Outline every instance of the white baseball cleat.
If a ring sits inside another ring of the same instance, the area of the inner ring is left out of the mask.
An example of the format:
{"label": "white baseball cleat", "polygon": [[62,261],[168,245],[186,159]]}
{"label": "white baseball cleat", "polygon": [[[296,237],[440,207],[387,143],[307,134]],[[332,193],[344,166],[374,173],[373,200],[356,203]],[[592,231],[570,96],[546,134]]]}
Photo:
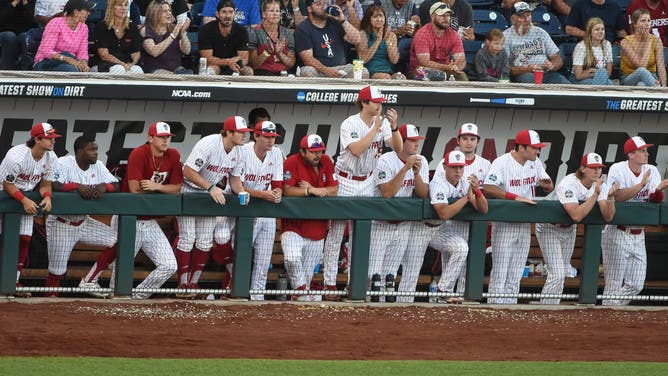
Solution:
{"label": "white baseball cleat", "polygon": [[[93,282],[86,282],[83,278],[78,285],[79,288],[94,289],[101,289],[101,287],[97,281]],[[111,295],[110,294],[98,292],[90,291],[88,291],[84,293],[86,293],[94,297],[99,298],[107,298]]]}

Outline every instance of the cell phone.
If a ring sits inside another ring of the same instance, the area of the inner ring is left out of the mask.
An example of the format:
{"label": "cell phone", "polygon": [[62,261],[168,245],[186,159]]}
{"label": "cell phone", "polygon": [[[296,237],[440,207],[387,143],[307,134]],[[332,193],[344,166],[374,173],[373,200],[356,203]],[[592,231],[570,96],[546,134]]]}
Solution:
{"label": "cell phone", "polygon": [[326,13],[334,17],[338,17],[340,14],[339,10],[337,7],[329,5],[326,9]]}

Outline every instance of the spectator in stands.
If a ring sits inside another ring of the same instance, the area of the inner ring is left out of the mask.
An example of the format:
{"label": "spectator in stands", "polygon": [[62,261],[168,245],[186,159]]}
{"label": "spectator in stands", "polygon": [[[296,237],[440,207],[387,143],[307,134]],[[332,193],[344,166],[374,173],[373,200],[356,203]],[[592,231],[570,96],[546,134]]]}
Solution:
{"label": "spectator in stands", "polygon": [[597,17],[593,17],[588,21],[584,38],[576,46],[573,53],[573,74],[570,81],[575,84],[598,85],[612,85],[613,83],[610,77],[613,60],[611,43],[605,39],[605,26],[603,20]]}
{"label": "spectator in stands", "polygon": [[604,21],[606,30],[606,39],[612,43],[626,36],[624,17],[618,4],[615,0],[577,0],[573,6],[566,20],[565,30],[567,34],[582,39],[585,35],[585,29],[588,20],[593,17],[599,17]]}
{"label": "spectator in stands", "polygon": [[64,15],[64,8],[68,1],[66,0],[36,0],[35,4],[34,13],[34,22],[44,28],[52,18],[60,17]]}
{"label": "spectator in stands", "polygon": [[[259,5],[261,1],[255,0],[237,0],[233,3],[236,5],[233,21],[238,24],[244,26],[254,27],[259,25],[261,21]],[[219,0],[206,0],[202,13],[203,21],[203,25],[215,20],[218,12]]]}
{"label": "spectator in stands", "polygon": [[280,11],[280,0],[265,0],[262,4],[262,24],[253,28],[249,31],[249,41],[248,45],[250,65],[254,70],[255,75],[279,75],[283,71],[290,71],[294,68],[296,61],[294,35],[293,31],[284,27],[279,24],[281,14]]}
{"label": "spectator in stands", "polygon": [[475,40],[473,16],[472,6],[465,0],[426,0],[420,4],[419,15],[422,25],[425,25],[430,22],[430,14],[429,10],[434,3],[442,2],[449,6],[453,13],[450,18],[450,27],[458,33],[461,39],[466,40]]}
{"label": "spectator in stands", "polygon": [[16,68],[18,56],[22,49],[21,47],[25,45],[26,33],[33,25],[33,17],[35,2],[34,0],[0,0],[0,70],[12,70]]}
{"label": "spectator in stands", "polygon": [[659,39],[651,33],[650,14],[645,8],[639,8],[632,15],[633,34],[625,37],[621,44],[621,75],[620,84],[630,86],[659,86],[666,87],[666,72],[664,58],[663,47]]}
{"label": "spectator in stands", "polygon": [[[305,0],[308,18],[297,27],[295,35],[296,49],[303,64],[300,68],[302,77],[326,77],[339,78],[344,77],[353,78],[352,64],[347,60],[345,41],[357,46],[361,41],[361,34],[350,22],[346,20],[341,10],[338,6],[339,15],[335,16],[326,14],[327,0]],[[368,78],[368,72],[365,68],[362,78]]]}
{"label": "spectator in stands", "polygon": [[351,23],[355,28],[359,30],[364,13],[363,9],[359,0],[329,0],[329,6],[337,6],[343,11],[344,19]]}
{"label": "spectator in stands", "polygon": [[98,64],[98,72],[109,72],[113,74],[125,74],[130,73],[139,74],[144,72],[138,64],[141,55],[142,39],[137,26],[129,20],[128,0],[109,0],[104,19],[97,24],[94,31],[95,37],[95,42],[100,60]]}
{"label": "spectator in stands", "polygon": [[306,19],[302,13],[300,7],[300,0],[281,0],[280,5],[281,18],[280,19],[280,25],[289,29],[293,30],[302,22]]}
{"label": "spectator in stands", "polygon": [[398,40],[399,61],[398,70],[405,73],[407,72],[410,58],[410,49],[412,42],[412,38],[415,32],[421,25],[418,13],[418,9],[412,0],[381,0],[381,4],[384,10],[387,22]]}
{"label": "spectator in stands", "polygon": [[183,23],[174,23],[175,19],[172,14],[171,7],[167,2],[154,1],[149,4],[146,14],[146,26],[139,31],[143,39],[143,49],[142,53],[143,69],[146,73],[155,73],[164,74],[168,73],[185,74],[193,74],[192,70],[186,69],[182,66],[182,54],[189,54],[191,49],[191,44],[186,34],[188,28],[190,24],[189,18]]}
{"label": "spectator in stands", "polygon": [[85,0],[69,0],[65,6],[64,11],[65,16],[53,18],[45,27],[44,34],[35,57],[34,70],[72,72],[86,72],[90,70],[88,66],[88,28],[85,23],[90,11],[90,3]]}
{"label": "spectator in stands", "polygon": [[427,71],[427,77],[431,80],[444,80],[449,75],[454,75],[457,81],[468,81],[467,77],[463,70],[466,64],[465,56],[462,41],[457,32],[450,27],[450,18],[452,11],[446,3],[438,2],[432,5],[430,10],[431,21],[419,29],[414,35],[410,53],[410,59],[409,74],[416,79],[416,69],[423,66]]}
{"label": "spectator in stands", "polygon": [[387,22],[385,12],[383,7],[379,5],[373,5],[368,9],[363,18],[361,23],[362,39],[358,47],[358,53],[369,73],[370,78],[377,79],[405,78],[401,72],[394,73],[394,65],[399,61],[399,52],[397,46],[397,37],[390,29]]}
{"label": "spectator in stands", "polygon": [[634,0],[626,7],[626,12],[627,24],[626,29],[628,33],[632,33],[632,27],[631,16],[635,10],[642,8],[646,9],[650,14],[650,24],[652,28],[651,31],[655,36],[661,39],[664,47],[668,47],[668,0]]}
{"label": "spectator in stands", "polygon": [[[136,4],[142,18],[145,20],[146,15],[149,4],[154,1],[163,1],[169,4],[172,10],[172,14],[177,21],[177,23],[183,23],[188,16],[186,12],[190,11],[186,0],[133,0],[132,2]],[[132,16],[130,17],[134,20]]]}
{"label": "spectator in stands", "polygon": [[200,53],[201,57],[206,58],[210,74],[232,75],[233,74],[247,75],[249,76],[254,74],[253,70],[249,65],[249,48],[248,44],[249,40],[248,32],[246,28],[234,21],[235,17],[235,2],[231,0],[220,0],[217,6],[216,22],[211,22],[206,24],[200,28],[198,37]]}
{"label": "spectator in stands", "polygon": [[475,60],[475,70],[478,81],[496,82],[503,80],[509,80],[509,63],[508,54],[504,47],[505,38],[501,30],[494,28],[488,32],[482,48],[476,53]]}
{"label": "spectator in stands", "polygon": [[534,71],[540,70],[544,71],[543,83],[569,84],[570,83],[558,70],[563,66],[563,60],[557,47],[545,30],[532,25],[531,8],[526,2],[520,1],[513,5],[511,18],[512,26],[504,31],[506,42],[505,48],[509,56],[509,61],[511,78],[514,82],[529,83],[534,83]]}

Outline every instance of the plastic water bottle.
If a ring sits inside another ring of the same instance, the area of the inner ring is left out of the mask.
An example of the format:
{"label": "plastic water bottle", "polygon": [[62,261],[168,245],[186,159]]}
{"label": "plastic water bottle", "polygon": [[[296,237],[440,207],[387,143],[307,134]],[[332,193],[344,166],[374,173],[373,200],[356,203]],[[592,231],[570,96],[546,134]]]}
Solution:
{"label": "plastic water bottle", "polygon": [[[278,280],[277,279],[276,289],[279,290],[287,290],[288,288],[287,276],[284,274],[280,274]],[[276,296],[276,300],[281,301],[286,301],[287,299],[287,295],[285,294],[281,294]]]}
{"label": "plastic water bottle", "polygon": [[452,75],[450,75],[448,79],[448,81],[456,81],[456,78],[454,74]]}
{"label": "plastic water bottle", "polygon": [[[429,287],[429,292],[432,293],[437,293],[438,289],[438,286],[436,280],[434,276],[432,276],[431,281]],[[435,296],[430,296],[429,298],[429,302],[432,303],[436,303],[437,301],[437,297]]]}
{"label": "plastic water bottle", "polygon": [[[378,291],[378,293],[381,289],[381,279],[380,274],[376,273],[372,276],[372,280],[371,291]],[[372,303],[373,302],[379,302],[380,300],[380,296],[378,295],[372,295],[370,299]]]}
{"label": "plastic water bottle", "polygon": [[[393,274],[387,274],[386,276],[385,287],[385,291],[388,292],[395,292],[395,278]],[[396,296],[392,295],[387,295],[385,299],[385,301],[391,303],[396,302]]]}

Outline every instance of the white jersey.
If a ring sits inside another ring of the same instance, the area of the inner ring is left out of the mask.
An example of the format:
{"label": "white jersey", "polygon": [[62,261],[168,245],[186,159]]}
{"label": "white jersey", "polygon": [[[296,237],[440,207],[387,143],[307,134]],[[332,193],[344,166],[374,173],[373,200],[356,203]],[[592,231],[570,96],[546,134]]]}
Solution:
{"label": "white jersey", "polygon": [[[89,186],[107,183],[114,183],[119,182],[117,178],[111,174],[104,164],[99,160],[85,171],[80,168],[76,161],[75,157],[71,155],[67,155],[58,159],[54,180],[63,184],[70,183],[76,183]],[[84,219],[86,215],[66,216],[71,221],[78,221]]]}
{"label": "white jersey", "polygon": [[496,185],[506,191],[526,198],[535,198],[535,188],[539,180],[549,178],[539,158],[534,161],[527,160],[522,166],[515,160],[511,152],[503,155],[494,160],[489,170],[486,178],[484,184]]}
{"label": "white jersey", "polygon": [[640,174],[637,176],[632,172],[628,164],[628,161],[622,161],[614,164],[609,168],[607,182],[610,186],[616,182],[620,185],[619,189],[626,189],[641,182],[644,175],[649,170],[651,174],[646,185],[635,195],[625,202],[647,202],[651,194],[655,192],[657,187],[661,182],[661,176],[658,170],[655,166],[648,164],[642,165]]}
{"label": "white jersey", "polygon": [[[31,148],[24,144],[12,147],[8,152],[0,164],[0,183],[4,182],[13,183],[20,191],[32,191],[39,182],[44,179],[50,181],[54,180],[54,175],[58,157],[53,151],[47,151],[41,159],[37,161],[32,157]],[[0,184],[0,190],[2,190],[2,184]]]}
{"label": "white jersey", "polygon": [[[478,179],[482,189],[482,183],[485,179],[489,170],[491,163],[486,159],[476,154],[472,160],[466,160],[466,166],[464,166],[463,177],[468,177],[471,175],[475,175]],[[444,158],[442,159],[437,166],[433,177],[445,178]]]}
{"label": "white jersey", "polygon": [[[449,199],[458,199],[465,196],[469,188],[469,183],[466,177],[462,177],[459,181],[456,186],[452,185],[446,178],[445,173],[440,176],[435,175],[429,185],[429,190],[432,205],[441,204],[449,204]],[[466,240],[468,237],[468,231],[469,225],[467,221],[452,220],[448,220],[441,228],[442,231],[453,232],[459,232]]]}
{"label": "white jersey", "polygon": [[[378,197],[382,196],[379,185],[390,182],[398,173],[405,163],[400,160],[396,152],[389,152],[384,154],[380,157],[374,173],[374,178],[375,188],[374,195]],[[406,173],[401,187],[393,197],[412,197],[415,186],[415,177],[411,168]],[[429,173],[428,162],[424,156],[420,156],[421,160],[421,164],[420,175],[423,182],[428,182],[429,178]]]}
{"label": "white jersey", "polygon": [[[224,147],[222,134],[212,134],[201,139],[194,147],[187,159],[184,165],[189,167],[199,174],[204,179],[215,184],[219,184],[222,180],[227,188],[226,183],[230,174],[239,161],[239,151],[240,147],[235,146],[228,154]],[[184,175],[184,182],[181,192],[205,192],[205,189],[198,186],[189,180]]]}
{"label": "white jersey", "polygon": [[254,150],[255,142],[251,142],[244,145],[239,148],[239,155],[240,163],[237,163],[232,173],[235,176],[243,176],[244,185],[247,189],[260,190],[271,190],[271,185],[272,181],[283,183],[283,155],[279,148],[275,146],[268,152],[263,161],[258,158]]}
{"label": "white jersey", "polygon": [[378,158],[382,155],[383,140],[387,143],[392,137],[391,127],[388,121],[384,119],[379,131],[374,137],[368,148],[358,157],[354,155],[348,150],[348,146],[352,143],[359,141],[365,137],[371,129],[361,118],[358,113],[349,117],[342,122],[340,132],[340,153],[337,159],[336,166],[336,171],[341,171],[356,176],[362,176],[367,175],[375,169]]}
{"label": "white jersey", "polygon": [[[586,188],[577,177],[575,172],[564,177],[558,184],[555,189],[553,198],[557,200],[562,204],[574,203],[576,204],[585,201],[595,193],[595,183],[590,188]],[[608,189],[607,184],[603,184],[597,200],[598,201],[607,199],[607,195]]]}

